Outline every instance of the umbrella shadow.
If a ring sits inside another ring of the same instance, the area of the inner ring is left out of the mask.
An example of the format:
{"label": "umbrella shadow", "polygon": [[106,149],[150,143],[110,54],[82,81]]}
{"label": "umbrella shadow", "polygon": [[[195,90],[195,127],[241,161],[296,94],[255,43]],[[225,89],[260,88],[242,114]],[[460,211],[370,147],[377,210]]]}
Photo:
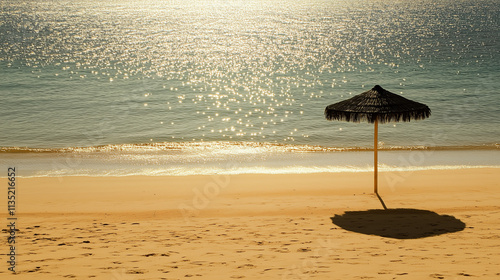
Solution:
{"label": "umbrella shadow", "polygon": [[336,215],[330,218],[334,224],[346,230],[369,235],[375,235],[388,238],[403,239],[415,239],[422,238],[461,231],[465,228],[466,224],[454,217],[449,215],[439,215],[438,213],[426,210],[414,209],[401,209],[375,209],[364,211],[348,211],[341,215]]}

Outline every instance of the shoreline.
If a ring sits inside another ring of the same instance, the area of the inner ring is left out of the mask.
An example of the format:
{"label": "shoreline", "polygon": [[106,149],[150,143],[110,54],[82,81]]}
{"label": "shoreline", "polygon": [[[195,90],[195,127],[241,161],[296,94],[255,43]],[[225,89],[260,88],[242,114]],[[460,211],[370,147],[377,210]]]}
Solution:
{"label": "shoreline", "polygon": [[[208,176],[225,175],[229,176],[252,175],[258,176],[265,175],[309,175],[320,174],[359,173],[373,173],[373,166],[361,169],[352,167],[339,170],[329,171],[322,170],[318,172],[316,167],[302,172],[296,172],[296,170],[284,171],[257,171],[238,173],[225,173],[221,172],[217,173],[195,174],[181,174],[167,175],[163,174],[155,175],[139,175],[135,174],[121,175],[58,175],[56,176],[46,175],[18,176],[16,177],[25,179],[44,178],[63,178],[70,177],[93,178],[91,177],[100,178],[111,178],[134,177],[138,177],[142,176],[147,177],[180,177],[203,176]],[[385,172],[389,173],[394,172],[410,172],[433,171],[445,171],[477,169],[500,169],[500,165],[498,166],[477,165],[471,166],[467,165],[445,166],[408,167],[388,167],[379,165],[378,169],[378,173]],[[4,179],[8,177],[0,175],[0,179]]]}
{"label": "shoreline", "polygon": [[[18,175],[25,178],[36,177],[55,177],[78,176],[102,177],[113,176],[136,176],[140,175],[155,176],[186,176],[224,174],[232,175],[241,174],[303,174],[326,173],[359,172],[371,172],[373,168],[373,152],[369,151],[345,152],[314,152],[272,151],[249,148],[230,150],[190,150],[174,151],[166,153],[146,152],[132,153],[107,152],[97,153],[44,153],[36,154],[24,153],[4,154],[0,162],[0,169],[6,169],[10,167],[17,167],[20,171]],[[440,151],[413,150],[415,151],[385,151],[379,152],[379,170],[387,172],[414,172],[424,170],[455,170],[475,168],[500,168],[500,150]],[[1,173],[0,177],[6,177],[6,173]]]}

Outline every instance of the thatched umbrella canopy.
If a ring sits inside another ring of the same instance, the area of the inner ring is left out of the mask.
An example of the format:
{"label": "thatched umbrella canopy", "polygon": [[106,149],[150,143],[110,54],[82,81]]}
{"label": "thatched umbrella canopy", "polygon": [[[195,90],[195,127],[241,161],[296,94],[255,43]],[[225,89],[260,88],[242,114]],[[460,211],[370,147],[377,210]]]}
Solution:
{"label": "thatched umbrella canopy", "polygon": [[377,157],[378,143],[378,123],[396,122],[425,119],[431,115],[431,110],[427,105],[410,100],[396,94],[390,92],[384,89],[381,86],[377,85],[371,89],[346,100],[327,106],[325,110],[325,117],[329,120],[340,120],[354,122],[366,121],[375,124],[374,151],[374,192],[378,195],[377,177],[378,179],[378,161]]}

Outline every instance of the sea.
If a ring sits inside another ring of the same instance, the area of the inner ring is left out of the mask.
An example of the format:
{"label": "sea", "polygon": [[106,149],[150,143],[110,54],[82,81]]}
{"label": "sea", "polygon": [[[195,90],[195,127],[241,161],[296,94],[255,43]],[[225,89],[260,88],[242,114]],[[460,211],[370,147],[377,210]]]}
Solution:
{"label": "sea", "polygon": [[6,177],[8,167],[16,168],[18,176],[31,177],[62,176],[200,175],[221,174],[280,174],[334,172],[372,172],[373,166],[374,124],[327,121],[324,116],[325,106],[347,99],[378,85],[392,92],[429,106],[433,113],[427,120],[379,124],[379,171],[398,171],[500,167],[500,0],[494,0],[369,0],[199,0],[187,1],[165,0],[1,0],[0,5],[0,166],[0,177]]}

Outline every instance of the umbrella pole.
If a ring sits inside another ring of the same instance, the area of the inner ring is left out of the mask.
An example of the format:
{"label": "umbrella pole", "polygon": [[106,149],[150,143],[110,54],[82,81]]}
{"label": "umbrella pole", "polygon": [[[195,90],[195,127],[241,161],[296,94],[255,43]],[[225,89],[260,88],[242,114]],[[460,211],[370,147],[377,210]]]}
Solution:
{"label": "umbrella pole", "polygon": [[378,118],[379,117],[375,116],[374,129],[374,190],[375,194],[378,194]]}

